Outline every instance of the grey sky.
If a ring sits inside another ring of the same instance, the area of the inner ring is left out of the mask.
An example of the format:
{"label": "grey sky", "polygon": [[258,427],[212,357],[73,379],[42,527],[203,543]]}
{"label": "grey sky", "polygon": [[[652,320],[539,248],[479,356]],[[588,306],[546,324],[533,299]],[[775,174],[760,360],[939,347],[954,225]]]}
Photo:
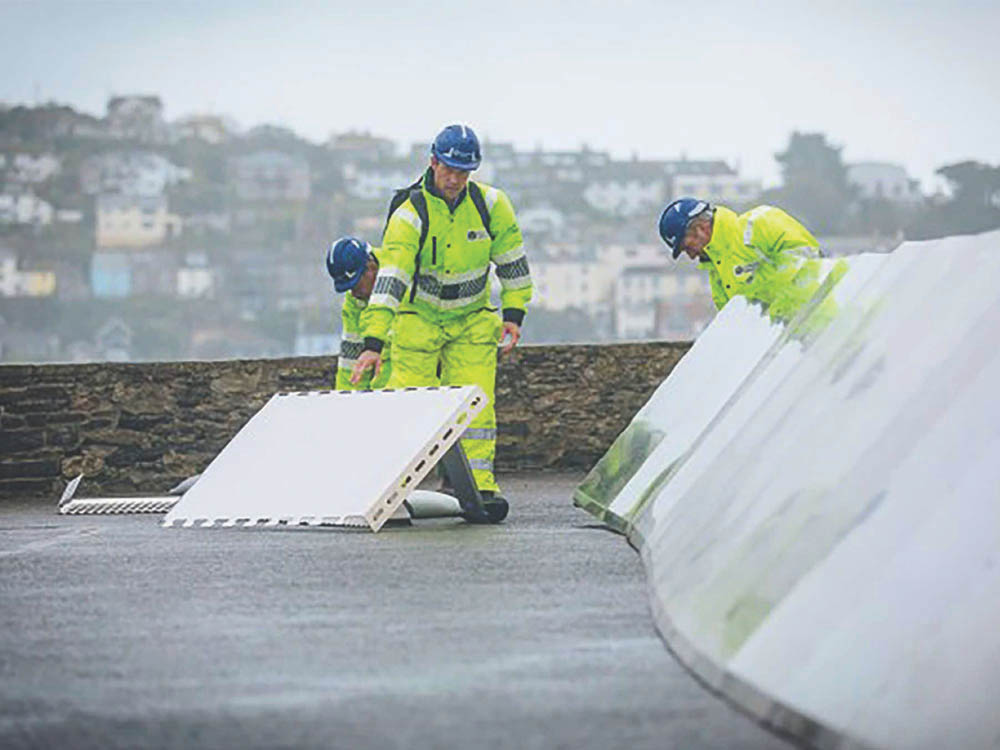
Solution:
{"label": "grey sky", "polygon": [[428,139],[449,120],[469,123],[485,136],[526,147],[575,148],[584,143],[617,155],[719,157],[739,163],[744,174],[775,182],[779,176],[773,158],[793,129],[825,132],[849,161],[882,160],[902,163],[930,189],[934,168],[966,157],[1000,163],[1000,65],[996,51],[1000,3],[857,2],[687,3],[640,1],[551,3],[526,1],[413,5],[392,0],[310,3],[206,2],[202,3],[0,2],[0,100],[20,103],[52,99],[101,115],[111,93],[154,93],[162,96],[169,118],[204,110],[233,116],[243,125],[281,123],[316,141],[349,128],[368,129],[406,143]]}

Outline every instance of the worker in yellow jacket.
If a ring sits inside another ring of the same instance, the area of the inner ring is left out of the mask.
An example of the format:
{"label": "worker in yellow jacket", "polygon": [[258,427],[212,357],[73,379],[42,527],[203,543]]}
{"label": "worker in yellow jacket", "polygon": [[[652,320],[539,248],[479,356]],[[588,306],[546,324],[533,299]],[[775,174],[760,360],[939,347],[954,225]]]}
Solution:
{"label": "worker in yellow jacket", "polygon": [[[494,400],[498,342],[508,353],[520,339],[521,327],[532,292],[532,283],[521,235],[510,199],[499,189],[468,179],[481,162],[481,149],[475,133],[465,125],[450,125],[440,132],[431,148],[430,166],[421,180],[410,188],[387,222],[374,290],[362,317],[363,349],[354,368],[352,379],[360,379],[369,368],[377,367],[385,353],[389,326],[395,331],[390,353],[394,365],[388,388],[437,385],[479,385],[488,396],[488,404],[471,423],[461,439],[478,487],[487,503],[500,495],[493,471],[496,431]],[[502,316],[491,306],[489,275],[491,264],[500,283]]]}
{"label": "worker in yellow jacket", "polygon": [[765,305],[773,320],[789,321],[815,294],[828,272],[840,277],[847,271],[847,263],[824,264],[818,241],[805,227],[780,208],[764,205],[740,215],[723,206],[712,206],[708,202],[686,197],[671,202],[660,215],[659,232],[675,260],[683,252],[708,272],[713,300],[719,310],[734,296],[740,295]]}
{"label": "worker in yellow jacket", "polygon": [[361,331],[361,314],[366,307],[372,291],[379,266],[378,249],[357,238],[346,236],[334,242],[327,252],[326,261],[327,270],[334,282],[335,291],[344,294],[341,312],[341,344],[336,373],[336,389],[341,390],[377,390],[385,387],[391,374],[391,364],[387,353],[375,372],[367,372],[355,384],[351,380],[353,368],[364,346]]}

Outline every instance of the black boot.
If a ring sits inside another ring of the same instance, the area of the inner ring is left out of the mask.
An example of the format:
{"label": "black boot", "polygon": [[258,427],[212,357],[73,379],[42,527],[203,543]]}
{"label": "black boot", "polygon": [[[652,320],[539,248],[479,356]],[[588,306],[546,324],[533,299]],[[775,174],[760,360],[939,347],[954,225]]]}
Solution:
{"label": "black boot", "polygon": [[507,500],[501,495],[493,491],[487,490],[480,490],[480,495],[483,501],[483,505],[490,523],[499,523],[507,517],[509,510],[509,505]]}

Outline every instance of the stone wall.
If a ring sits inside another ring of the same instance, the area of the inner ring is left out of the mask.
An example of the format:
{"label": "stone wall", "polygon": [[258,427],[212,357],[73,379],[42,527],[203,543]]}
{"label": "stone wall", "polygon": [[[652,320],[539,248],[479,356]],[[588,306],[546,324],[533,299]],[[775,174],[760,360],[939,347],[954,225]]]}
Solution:
{"label": "stone wall", "polygon": [[[201,471],[275,391],[328,389],[332,387],[331,357],[164,363],[57,365],[13,365],[0,367],[0,500],[43,496],[57,499],[67,480],[83,472],[85,480],[78,494],[83,497],[101,494],[160,493],[186,477]],[[594,463],[687,350],[690,343],[641,343],[613,345],[526,346],[501,363],[498,374],[498,470],[587,468]]]}

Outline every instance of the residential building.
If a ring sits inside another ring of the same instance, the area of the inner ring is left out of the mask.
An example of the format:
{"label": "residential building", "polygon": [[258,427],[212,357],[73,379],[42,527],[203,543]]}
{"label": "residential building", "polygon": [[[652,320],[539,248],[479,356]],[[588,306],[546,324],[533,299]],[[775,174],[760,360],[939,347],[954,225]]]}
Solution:
{"label": "residential building", "polygon": [[151,151],[119,151],[94,156],[84,160],[81,165],[79,174],[81,189],[84,194],[115,193],[137,196],[160,196],[169,187],[191,179],[192,173],[190,169],[175,165],[163,156]]}
{"label": "residential building", "polygon": [[670,194],[667,201],[686,196],[696,197],[712,203],[741,206],[751,203],[762,194],[762,185],[760,181],[741,177],[735,173],[695,174],[686,174],[680,173],[673,176]]}
{"label": "residential building", "polygon": [[653,213],[664,204],[669,179],[661,163],[636,161],[628,162],[609,162],[601,167],[589,169],[587,183],[582,194],[587,205],[602,213],[620,218],[629,218]]}
{"label": "residential building", "polygon": [[24,153],[17,153],[12,155],[10,162],[10,170],[7,176],[8,183],[13,182],[24,184],[35,184],[45,182],[59,173],[62,164],[56,155],[49,153],[36,154]]}
{"label": "residential building", "polygon": [[265,150],[231,160],[230,168],[237,195],[243,201],[275,201],[304,202],[310,197],[310,166],[303,158],[277,151]]}
{"label": "residential building", "polygon": [[397,163],[370,163],[361,165],[349,163],[344,166],[342,173],[348,195],[361,200],[384,200],[386,205],[396,190],[412,183],[419,174],[407,163]]}
{"label": "residential building", "polygon": [[53,295],[56,289],[56,277],[54,272],[50,270],[29,270],[20,268],[17,256],[13,251],[0,249],[0,295],[6,298],[21,297],[47,297]]}
{"label": "residential building", "polygon": [[107,104],[106,120],[109,134],[114,138],[134,140],[147,143],[165,143],[168,139],[169,132],[163,117],[163,104],[158,96],[129,95],[111,97]]}
{"label": "residential building", "polygon": [[60,223],[71,223],[75,224],[83,222],[84,215],[83,211],[76,209],[57,209],[55,212],[55,220]]}
{"label": "residential building", "polygon": [[192,115],[180,119],[173,124],[173,134],[176,139],[191,138],[201,140],[214,145],[220,144],[230,139],[230,132],[223,117],[213,115]]}
{"label": "residential building", "polygon": [[91,261],[91,289],[94,297],[99,299],[118,298],[124,298],[130,296],[132,287],[131,269],[127,255],[122,253],[114,253],[98,252],[93,255]]}
{"label": "residential building", "polygon": [[901,204],[918,204],[924,199],[919,187],[919,181],[910,178],[903,167],[896,164],[877,162],[863,162],[847,165],[847,181],[858,188],[860,198],[868,200],[882,199]]}
{"label": "residential building", "polygon": [[180,217],[168,211],[167,199],[163,196],[151,197],[111,194],[103,194],[98,197],[96,212],[96,243],[99,248],[113,248],[142,247],[159,244],[180,234],[182,225]]}
{"label": "residential building", "polygon": [[553,311],[562,311],[571,308],[579,308],[595,314],[609,309],[615,277],[604,267],[592,260],[581,260],[565,258],[547,260],[531,260],[531,270],[534,287],[532,306]]}
{"label": "residential building", "polygon": [[189,253],[186,257],[183,265],[177,269],[176,276],[177,283],[176,288],[177,295],[182,298],[210,298],[214,296],[215,288],[215,271],[209,266],[207,258],[203,253]]}
{"label": "residential building", "polygon": [[525,233],[551,234],[560,232],[565,226],[566,222],[564,212],[554,208],[542,206],[535,206],[517,212],[519,228]]}
{"label": "residential building", "polygon": [[30,192],[23,192],[19,193],[6,193],[0,194],[0,224],[12,224],[44,226],[52,223],[54,212],[53,206]]}
{"label": "residential building", "polygon": [[651,254],[649,248],[638,249],[623,264],[614,284],[613,300],[615,336],[619,339],[671,338],[676,339],[693,338],[710,321],[715,312],[706,275],[692,267],[680,267],[661,252],[657,258]]}
{"label": "residential building", "polygon": [[332,135],[325,146],[345,163],[381,162],[394,159],[396,149],[395,142],[385,138],[374,136],[368,131],[362,132],[350,131],[345,133]]}

